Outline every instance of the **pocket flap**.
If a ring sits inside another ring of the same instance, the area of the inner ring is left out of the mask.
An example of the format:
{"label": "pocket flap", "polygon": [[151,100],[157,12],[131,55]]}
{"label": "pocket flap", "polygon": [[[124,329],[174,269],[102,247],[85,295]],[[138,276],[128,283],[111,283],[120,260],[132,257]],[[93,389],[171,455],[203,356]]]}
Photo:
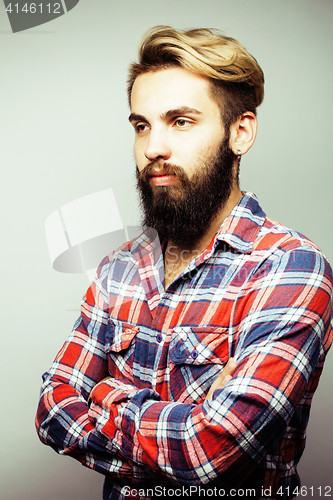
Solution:
{"label": "pocket flap", "polygon": [[192,364],[199,365],[212,363],[225,364],[229,358],[228,332],[225,328],[217,327],[175,327],[172,332],[172,339],[170,345],[170,358],[173,363],[178,364]]}
{"label": "pocket flap", "polygon": [[110,319],[108,324],[106,333],[105,338],[105,346],[106,352],[119,352],[128,348],[130,344],[139,331],[139,327],[112,319]]}

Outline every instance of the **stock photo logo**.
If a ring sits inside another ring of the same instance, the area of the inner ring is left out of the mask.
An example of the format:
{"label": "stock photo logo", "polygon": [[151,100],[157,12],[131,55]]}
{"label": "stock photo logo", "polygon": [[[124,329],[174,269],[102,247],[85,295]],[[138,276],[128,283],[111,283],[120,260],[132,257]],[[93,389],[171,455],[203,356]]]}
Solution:
{"label": "stock photo logo", "polygon": [[12,1],[4,0],[5,7],[11,26],[13,33],[23,31],[49,22],[63,15],[73,9],[79,2],[79,0],[59,0],[58,2],[49,0],[44,0],[35,2],[20,0]]}
{"label": "stock photo logo", "polygon": [[142,231],[141,226],[124,226],[120,214],[112,188],[111,188],[79,198],[61,207],[50,214],[45,223],[46,238],[51,262],[54,269],[59,272],[68,273],[86,273],[89,281],[93,280],[97,267],[102,259],[112,251],[116,250],[121,244],[138,236]]}

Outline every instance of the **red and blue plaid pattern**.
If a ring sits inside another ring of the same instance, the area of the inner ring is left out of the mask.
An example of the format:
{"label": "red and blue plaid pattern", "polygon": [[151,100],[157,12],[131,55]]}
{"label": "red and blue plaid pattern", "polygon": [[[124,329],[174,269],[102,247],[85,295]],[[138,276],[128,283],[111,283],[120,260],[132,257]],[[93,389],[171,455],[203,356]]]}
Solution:
{"label": "red and blue plaid pattern", "polygon": [[[210,244],[165,291],[163,253],[157,239],[148,231],[135,240],[124,245],[101,263],[96,278],[84,297],[80,316],[69,339],[58,354],[49,372],[45,374],[36,421],[40,439],[61,454],[70,455],[106,476],[104,498],[150,498],[142,493],[147,486],[162,485],[256,489],[256,498],[260,498],[264,489],[271,488],[273,499],[277,491],[284,493],[276,498],[287,498],[299,483],[296,467],[303,451],[311,401],[319,380],[326,354],[332,342],[332,271],[320,250],[305,237],[266,218],[254,195],[245,193]],[[239,363],[232,379],[223,390],[215,390],[212,401],[204,401],[209,388],[231,356]],[[129,495],[128,487],[142,490],[138,496]],[[92,390],[92,405],[88,407],[87,398]],[[99,382],[109,374],[114,378]]]}

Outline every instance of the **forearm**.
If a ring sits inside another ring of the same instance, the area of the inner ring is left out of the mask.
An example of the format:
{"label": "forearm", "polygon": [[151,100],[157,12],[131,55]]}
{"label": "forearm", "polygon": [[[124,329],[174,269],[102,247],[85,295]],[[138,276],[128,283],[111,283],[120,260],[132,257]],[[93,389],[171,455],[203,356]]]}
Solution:
{"label": "forearm", "polygon": [[[237,402],[237,393],[235,388],[241,379],[237,379],[224,390],[215,392],[214,400],[200,404],[187,404],[161,401],[149,390],[136,391],[118,381],[107,381],[108,388],[97,387],[93,392],[94,404],[108,408],[111,416],[110,420],[101,415],[96,421],[96,428],[113,443],[122,455],[149,470],[175,483],[188,486],[193,485],[205,486],[214,481],[224,485],[234,485],[246,477],[260,462],[267,450],[267,441],[263,443],[249,422],[246,429],[246,419],[238,416],[243,409],[244,401]],[[265,402],[254,396],[248,395],[247,405],[253,404],[251,416],[253,422],[265,409]],[[286,425],[281,416],[272,423],[270,433],[282,433]],[[110,386],[114,387],[114,392],[109,392]]]}
{"label": "forearm", "polygon": [[118,480],[125,481],[132,484],[141,483],[141,481],[151,479],[151,475],[141,467],[122,456],[110,440],[96,429],[96,421],[98,417],[109,420],[111,417],[109,412],[94,405],[94,408],[89,408],[85,397],[72,386],[62,380],[57,380],[55,376],[45,375],[36,417],[36,424],[38,435],[43,443],[49,445],[60,454],[72,456],[86,466],[104,474],[109,474]]}
{"label": "forearm", "polygon": [[318,338],[307,325],[298,325],[298,332],[270,345],[260,344],[243,351],[232,379],[224,389],[215,391],[212,400],[201,404],[185,404],[161,401],[154,392],[146,389],[138,390],[124,381],[110,380],[97,386],[92,392],[93,404],[110,412],[111,418],[97,417],[96,426],[99,432],[108,438],[124,457],[178,484],[205,486],[217,481],[221,484],[238,485],[257,468],[267,453],[273,453],[277,442],[280,442],[307,388],[311,385],[318,359]]}
{"label": "forearm", "polygon": [[[109,375],[107,357],[105,350],[105,335],[108,319],[107,310],[95,306],[96,295],[89,292],[91,298],[89,303],[89,295],[83,303],[81,316],[77,322],[70,337],[59,352],[50,370],[43,377],[43,383],[36,418],[36,425],[38,434],[42,442],[51,446],[60,454],[67,454],[72,456],[88,467],[96,470],[104,474],[111,474],[118,478],[128,478],[134,481],[136,477],[141,478],[145,473],[140,468],[119,454],[111,442],[95,428],[95,416],[96,410],[91,410],[87,402],[92,388],[105,377]],[[98,305],[103,306],[101,299]]]}

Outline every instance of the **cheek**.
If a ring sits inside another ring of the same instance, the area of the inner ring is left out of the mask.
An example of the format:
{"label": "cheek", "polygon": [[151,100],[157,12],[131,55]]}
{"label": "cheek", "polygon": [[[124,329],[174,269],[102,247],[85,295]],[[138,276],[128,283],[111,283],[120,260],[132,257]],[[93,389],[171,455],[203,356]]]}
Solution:
{"label": "cheek", "polygon": [[143,152],[142,145],[141,145],[136,141],[135,140],[134,147],[134,156],[136,161],[137,167],[138,165],[139,170],[142,170],[144,161],[144,157]]}
{"label": "cheek", "polygon": [[216,130],[213,128],[199,133],[191,137],[189,141],[184,141],[183,146],[183,150],[191,154],[192,158],[203,158],[210,155],[215,153],[218,149],[223,139],[223,134],[220,130]]}
{"label": "cheek", "polygon": [[174,142],[171,149],[175,159],[176,158],[184,164],[189,166],[189,168],[199,160],[200,160],[205,151],[207,151],[207,145],[201,136],[198,136],[189,138],[184,135],[175,141]]}

